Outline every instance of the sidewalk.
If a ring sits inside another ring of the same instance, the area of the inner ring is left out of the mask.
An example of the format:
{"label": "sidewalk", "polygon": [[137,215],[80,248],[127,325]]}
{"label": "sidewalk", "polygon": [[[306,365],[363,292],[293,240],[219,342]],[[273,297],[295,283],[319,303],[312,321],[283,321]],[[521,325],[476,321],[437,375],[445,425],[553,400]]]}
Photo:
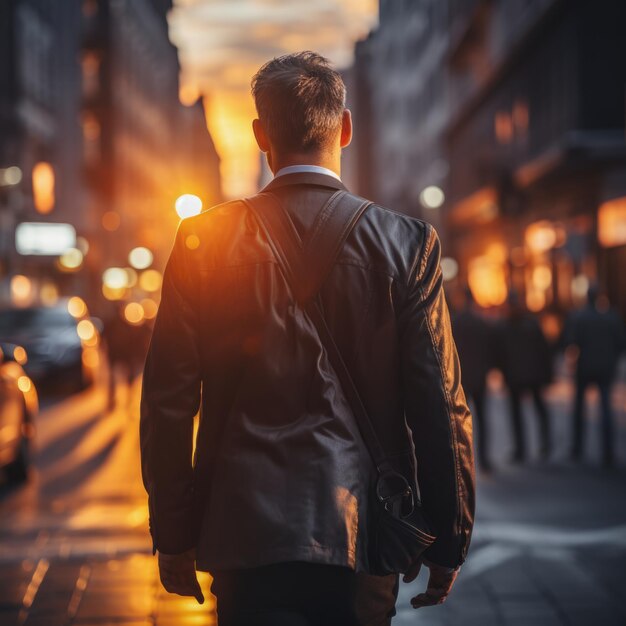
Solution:
{"label": "sidewalk", "polygon": [[416,584],[402,585],[394,626],[475,626],[623,626],[626,622],[626,606],[623,600],[623,590],[626,583],[626,477],[624,473],[588,469],[538,468],[509,470],[492,480],[480,482],[478,515],[471,551],[451,595],[443,606],[413,610],[409,603],[410,597],[425,588],[426,573],[422,572]]}
{"label": "sidewalk", "polygon": [[[401,587],[395,626],[625,626],[626,614],[623,592],[626,582],[626,422],[626,386],[622,383],[615,391],[619,469],[611,472],[598,468],[597,408],[590,410],[587,465],[573,467],[565,462],[569,431],[570,387],[563,381],[549,391],[555,446],[553,462],[512,468],[503,463],[510,450],[506,397],[499,388],[492,389],[489,410],[496,473],[492,476],[480,476],[476,525],[471,550],[451,596],[443,606],[412,610],[409,599],[425,588],[425,570],[416,582]],[[132,487],[123,470],[137,472],[137,426],[119,414],[91,424],[86,409],[90,400],[85,396],[71,401],[75,411],[86,414],[89,440],[106,440],[100,433],[126,428],[105,463],[68,496],[46,503],[37,488],[55,466],[47,465],[30,485],[2,502],[0,521],[0,626],[195,626],[216,625],[215,602],[209,592],[210,576],[199,574],[207,602],[200,607],[194,600],[172,596],[162,590],[145,525],[145,500],[138,484]],[[69,467],[70,476],[86,472],[81,454],[93,454],[85,439],[75,450],[77,467]],[[533,415],[527,414],[531,451],[536,450]],[[55,440],[68,434],[51,432],[47,453],[55,452]],[[66,424],[70,419],[69,405],[54,409],[64,412]],[[57,426],[56,413],[49,413],[50,428]],[[63,465],[72,459],[64,455]]]}
{"label": "sidewalk", "polygon": [[618,470],[610,471],[600,470],[600,445],[597,394],[593,392],[588,397],[586,452],[585,465],[573,466],[566,461],[570,443],[570,420],[573,389],[571,381],[562,378],[548,391],[554,446],[551,463],[535,462],[538,447],[536,422],[529,402],[525,401],[525,425],[529,437],[531,460],[528,466],[508,467],[505,462],[511,450],[507,396],[499,386],[492,386],[488,409],[492,457],[496,465],[494,476],[479,476],[476,523],[471,549],[452,594],[443,606],[412,610],[409,599],[425,588],[427,571],[421,573],[417,583],[401,586],[397,616],[392,626],[624,626],[626,622],[626,604],[623,599],[626,580],[626,388],[623,371],[613,395],[616,422],[615,441]]}

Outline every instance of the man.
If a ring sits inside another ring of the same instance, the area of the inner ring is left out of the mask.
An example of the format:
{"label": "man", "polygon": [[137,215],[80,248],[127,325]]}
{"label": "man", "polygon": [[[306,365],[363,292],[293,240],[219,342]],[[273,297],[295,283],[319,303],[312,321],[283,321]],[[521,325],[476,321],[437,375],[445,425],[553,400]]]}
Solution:
{"label": "man", "polygon": [[463,388],[467,396],[473,403],[474,413],[478,427],[476,440],[477,458],[480,469],[485,473],[491,473],[492,467],[489,457],[489,438],[488,425],[486,417],[486,382],[488,371],[494,364],[494,332],[487,320],[476,309],[476,303],[470,290],[467,286],[463,293],[463,304],[461,309],[452,316],[453,331],[463,374]]}
{"label": "man", "polygon": [[[369,576],[367,491],[373,469],[345,395],[312,322],[293,299],[267,238],[246,202],[233,201],[182,222],[164,277],[162,299],[144,374],[141,427],[144,482],[149,493],[151,526],[163,584],[168,591],[202,599],[194,568],[213,574],[220,626],[389,624],[395,606],[398,576]],[[431,569],[428,589],[411,600],[415,608],[444,601],[468,550],[473,519],[474,491],[471,419],[460,383],[460,374],[443,293],[437,235],[425,222],[370,205],[350,233],[319,294],[324,316],[368,411],[378,421],[386,449],[400,452],[410,429],[418,467],[422,502],[436,539],[422,561]],[[340,189],[340,154],[351,140],[352,128],[341,77],[319,54],[304,52],[274,59],[261,68],[251,83],[258,113],[252,129],[275,177],[265,189],[285,209],[305,243],[323,205]],[[192,464],[193,417],[201,407],[194,463]],[[416,578],[422,559],[418,559],[405,573],[406,582]],[[414,472],[416,458],[397,460]]]}
{"label": "man", "polygon": [[498,341],[498,347],[500,366],[509,391],[512,429],[514,441],[514,450],[511,460],[515,463],[523,463],[526,459],[527,451],[526,440],[522,417],[522,398],[528,391],[532,395],[539,427],[540,445],[540,456],[542,460],[548,460],[552,448],[549,413],[543,396],[544,388],[552,381],[552,356],[550,347],[536,318],[525,309],[517,292],[511,291],[508,301],[509,313],[501,325]]}
{"label": "man", "polygon": [[579,461],[582,455],[585,425],[584,415],[585,393],[588,386],[595,384],[599,390],[602,420],[602,459],[605,467],[610,468],[614,465],[614,448],[613,419],[611,405],[611,388],[615,378],[620,354],[624,347],[624,337],[622,321],[617,313],[609,307],[607,299],[599,297],[597,286],[593,286],[588,289],[587,307],[572,314],[564,329],[565,343],[576,346],[579,352],[576,367],[576,388],[573,418],[573,439],[571,451],[572,461]]}

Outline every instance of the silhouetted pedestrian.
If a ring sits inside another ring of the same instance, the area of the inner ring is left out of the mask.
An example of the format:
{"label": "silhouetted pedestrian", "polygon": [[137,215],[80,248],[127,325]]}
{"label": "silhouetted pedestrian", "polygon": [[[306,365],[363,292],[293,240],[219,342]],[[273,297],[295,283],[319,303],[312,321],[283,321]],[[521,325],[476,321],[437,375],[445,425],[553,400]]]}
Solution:
{"label": "silhouetted pedestrian", "polygon": [[492,469],[489,457],[489,433],[486,417],[486,382],[488,370],[494,365],[494,330],[484,317],[476,308],[476,304],[469,288],[464,290],[464,300],[463,307],[452,316],[453,329],[461,366],[463,388],[467,397],[474,405],[474,414],[478,428],[475,432],[478,462],[481,470],[488,472]]}
{"label": "silhouetted pedestrian", "polygon": [[509,299],[509,314],[502,323],[498,339],[499,362],[510,394],[510,406],[514,444],[513,462],[521,462],[525,460],[527,452],[522,416],[521,402],[524,395],[529,392],[532,396],[538,420],[540,439],[540,454],[543,459],[549,458],[551,450],[550,418],[543,396],[544,387],[552,381],[552,357],[550,347],[536,318],[524,308],[515,292],[511,292]]}
{"label": "silhouetted pedestrian", "polygon": [[108,404],[110,409],[115,408],[116,383],[117,375],[121,372],[129,390],[134,380],[140,373],[144,363],[150,338],[150,329],[142,324],[136,325],[129,323],[126,319],[124,313],[124,307],[120,304],[106,322],[103,336],[106,344],[109,369]]}
{"label": "silhouetted pedestrian", "polygon": [[573,434],[571,456],[577,462],[582,456],[585,421],[584,416],[585,392],[589,386],[595,384],[599,390],[602,419],[602,451],[604,465],[610,467],[614,462],[613,437],[613,422],[611,406],[611,387],[614,380],[619,356],[624,347],[623,325],[618,313],[608,307],[608,301],[603,307],[596,288],[590,287],[588,291],[588,302],[586,307],[573,313],[566,324],[564,335],[565,343],[576,346],[579,351],[576,367],[576,389],[573,416]]}

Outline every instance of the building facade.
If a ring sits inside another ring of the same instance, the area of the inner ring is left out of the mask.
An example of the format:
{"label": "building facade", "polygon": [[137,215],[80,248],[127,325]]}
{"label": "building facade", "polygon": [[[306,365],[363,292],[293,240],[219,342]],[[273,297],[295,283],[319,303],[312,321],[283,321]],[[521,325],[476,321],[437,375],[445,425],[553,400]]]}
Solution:
{"label": "building facade", "polygon": [[[142,245],[153,253],[155,267],[162,269],[170,250],[179,217],[174,209],[176,198],[185,192],[200,196],[205,207],[221,201],[219,159],[207,128],[201,101],[187,108],[179,102],[179,66],[176,49],[168,39],[167,14],[171,7],[170,0],[86,0],[57,3],[52,0],[8,0],[0,4],[0,266],[5,303],[11,300],[11,280],[19,274],[21,286],[30,285],[29,300],[54,299],[55,295],[82,295],[96,311],[103,306],[102,272],[110,267],[127,267],[129,251]],[[68,258],[59,257],[59,253],[33,254],[16,244],[16,230],[23,223],[68,224],[78,237]]]}
{"label": "building facade", "polygon": [[451,245],[474,295],[484,307],[501,305],[512,288],[523,296],[530,311],[551,312],[560,317],[583,298],[589,283],[596,281],[612,302],[626,314],[626,286],[618,271],[626,266],[626,154],[625,125],[626,43],[620,28],[626,17],[625,3],[609,0],[592,4],[580,1],[542,0],[497,2],[456,0],[450,3],[450,30],[452,37],[447,60],[452,108],[446,139],[450,168],[445,219]]}
{"label": "building facade", "polygon": [[439,0],[381,0],[379,7],[379,25],[367,38],[356,45],[354,66],[346,73],[349,106],[353,112],[355,127],[353,145],[346,151],[345,166],[352,186],[360,192],[391,208],[414,215],[424,215],[436,223],[439,217],[422,202],[422,190],[434,186],[441,188],[449,171],[442,140],[448,117],[447,75],[442,70],[448,46],[447,17],[447,2]]}
{"label": "building facade", "polygon": [[[444,241],[444,252],[454,259],[446,276],[461,286],[467,284],[482,307],[503,306],[511,290],[518,291],[530,309],[560,318],[581,301],[588,285],[596,281],[612,302],[626,315],[626,283],[619,278],[620,268],[626,267],[626,148],[625,135],[626,41],[620,30],[626,16],[626,4],[615,0],[591,4],[580,0],[426,0],[406,1],[380,0],[380,26],[355,47],[355,62],[346,77],[354,99],[350,102],[355,118],[355,149],[346,155],[346,168],[354,189],[391,207],[424,217],[436,225]],[[442,189],[438,209],[422,195],[429,185]]]}

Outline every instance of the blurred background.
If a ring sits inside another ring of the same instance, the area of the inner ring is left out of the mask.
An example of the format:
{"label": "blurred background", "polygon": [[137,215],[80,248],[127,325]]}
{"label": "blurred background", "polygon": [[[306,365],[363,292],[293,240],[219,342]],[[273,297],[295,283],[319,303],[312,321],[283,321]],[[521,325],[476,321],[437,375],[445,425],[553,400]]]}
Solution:
{"label": "blurred background", "polygon": [[3,0],[0,4],[0,562],[0,624],[215,624],[215,606],[168,596],[159,590],[147,529],[147,514],[138,461],[138,401],[141,369],[158,305],[162,274],[179,221],[224,200],[256,192],[272,176],[250,133],[254,111],[249,80],[263,62],[282,53],[311,48],[329,57],[343,73],[355,127],[353,143],[343,154],[342,178],[351,191],[434,224],[443,242],[442,273],[476,430],[479,500],[474,546],[454,594],[445,607],[412,612],[403,589],[395,624],[626,624],[621,594],[626,541],[626,365],[623,357],[626,304],[626,4],[614,0],[306,0]]}

